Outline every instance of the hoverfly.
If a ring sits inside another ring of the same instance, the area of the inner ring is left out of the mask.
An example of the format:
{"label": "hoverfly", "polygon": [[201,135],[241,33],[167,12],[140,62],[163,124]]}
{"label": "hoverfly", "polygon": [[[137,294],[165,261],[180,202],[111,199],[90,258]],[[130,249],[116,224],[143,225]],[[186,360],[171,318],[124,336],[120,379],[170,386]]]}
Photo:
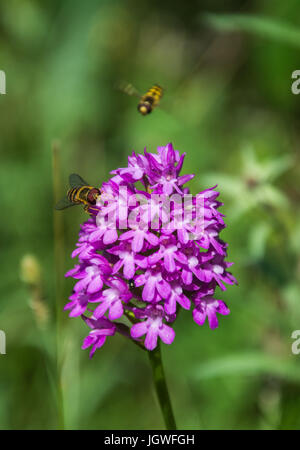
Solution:
{"label": "hoverfly", "polygon": [[158,85],[159,84],[154,84],[146,93],[142,95],[130,84],[126,85],[122,84],[118,88],[129,95],[133,95],[139,97],[139,102],[137,108],[141,115],[146,115],[151,113],[154,108],[158,106],[163,95],[163,88]]}
{"label": "hoverfly", "polygon": [[77,174],[71,174],[69,177],[70,188],[64,198],[63,198],[55,205],[55,209],[62,210],[72,206],[81,204],[84,205],[84,210],[90,214],[93,209],[93,205],[96,205],[97,198],[101,195],[101,191],[97,188],[91,186],[85,181]]}
{"label": "hoverfly", "polygon": [[134,290],[136,287],[134,279],[130,279],[128,282],[129,291],[130,290]]}

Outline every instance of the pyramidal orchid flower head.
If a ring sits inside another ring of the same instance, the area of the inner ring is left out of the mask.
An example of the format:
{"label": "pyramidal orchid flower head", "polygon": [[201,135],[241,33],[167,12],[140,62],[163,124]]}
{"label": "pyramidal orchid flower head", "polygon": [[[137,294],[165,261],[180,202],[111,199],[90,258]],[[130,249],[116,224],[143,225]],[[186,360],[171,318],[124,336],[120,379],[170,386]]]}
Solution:
{"label": "pyramidal orchid flower head", "polygon": [[128,167],[112,170],[112,177],[101,186],[101,195],[90,211],[90,218],[81,225],[78,242],[71,256],[78,259],[78,263],[66,275],[75,279],[74,289],[65,307],[71,317],[81,316],[90,330],[81,348],[91,347],[90,358],[106,341],[108,336],[120,333],[150,351],[156,347],[159,338],[166,344],[171,344],[175,337],[174,323],[180,309],[186,310],[197,325],[203,325],[207,320],[211,330],[218,326],[217,315],[227,315],[230,311],[223,301],[214,298],[216,289],[225,290],[227,284],[233,284],[237,282],[228,269],[232,264],[226,261],[227,244],[218,237],[225,225],[223,216],[218,210],[222,203],[217,200],[219,193],[215,190],[216,186],[207,189],[193,196],[185,185],[195,175],[181,175],[185,156],[169,145],[158,147],[156,153],[133,154],[128,159]]}

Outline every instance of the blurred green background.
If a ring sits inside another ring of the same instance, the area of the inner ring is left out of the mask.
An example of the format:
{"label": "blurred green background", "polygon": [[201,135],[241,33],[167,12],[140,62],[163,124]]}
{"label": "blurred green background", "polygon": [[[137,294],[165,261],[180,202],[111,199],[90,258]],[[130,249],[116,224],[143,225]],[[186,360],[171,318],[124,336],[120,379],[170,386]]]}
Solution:
{"label": "blurred green background", "polygon": [[[137,0],[101,1],[14,0],[0,4],[0,69],[6,72],[6,95],[0,95],[0,119],[1,265],[0,325],[7,338],[6,355],[0,355],[0,429],[54,429],[63,426],[68,429],[139,429],[164,428],[162,417],[154,394],[147,355],[122,337],[115,336],[89,361],[88,352],[79,349],[88,329],[80,319],[71,319],[62,310],[73,285],[73,280],[64,278],[64,272],[73,266],[70,254],[75,245],[80,223],[87,218],[81,207],[54,213],[54,177],[57,195],[64,193],[70,172],[78,172],[92,184],[99,185],[109,177],[109,171],[124,165],[131,150],[142,152],[145,146],[150,151],[171,141],[178,150],[187,153],[183,173],[197,173],[191,184],[193,194],[218,183],[227,226],[220,237],[229,242],[228,260],[235,263],[232,271],[240,283],[217,296],[226,301],[232,312],[215,331],[197,326],[188,311],[180,315],[176,324],[176,338],[173,344],[162,348],[170,391],[179,429],[300,429],[300,355],[291,354],[292,331],[300,328],[300,298],[299,127],[300,97],[291,93],[291,73],[300,67],[300,3],[296,0],[216,1],[206,0],[141,2]],[[130,82],[143,92],[155,82],[166,88],[162,106],[147,117],[139,116],[135,99],[114,89],[122,79]],[[53,145],[57,152],[53,162]]]}

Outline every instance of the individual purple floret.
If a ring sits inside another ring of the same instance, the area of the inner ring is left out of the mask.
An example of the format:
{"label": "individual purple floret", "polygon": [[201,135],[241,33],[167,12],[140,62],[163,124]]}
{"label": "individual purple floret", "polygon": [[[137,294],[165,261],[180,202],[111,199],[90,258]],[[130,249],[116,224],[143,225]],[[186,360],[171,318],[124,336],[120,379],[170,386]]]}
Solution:
{"label": "individual purple floret", "polygon": [[107,337],[119,332],[151,352],[157,345],[158,339],[170,345],[175,339],[174,323],[180,309],[189,311],[196,324],[203,325],[207,318],[210,329],[218,327],[217,314],[227,315],[230,311],[224,302],[214,298],[216,287],[226,291],[226,284],[235,284],[236,280],[228,270],[232,263],[226,262],[227,244],[218,236],[225,227],[223,216],[218,210],[222,203],[217,200],[219,193],[212,187],[192,196],[184,185],[195,175],[180,175],[185,156],[168,144],[157,149],[157,153],[132,154],[128,159],[128,167],[113,170],[111,179],[101,185],[101,195],[90,211],[90,218],[81,225],[78,242],[71,256],[78,258],[78,264],[65,275],[77,280],[65,308],[71,317],[81,316],[91,331],[84,341],[82,348],[92,347],[90,358],[105,342]]}

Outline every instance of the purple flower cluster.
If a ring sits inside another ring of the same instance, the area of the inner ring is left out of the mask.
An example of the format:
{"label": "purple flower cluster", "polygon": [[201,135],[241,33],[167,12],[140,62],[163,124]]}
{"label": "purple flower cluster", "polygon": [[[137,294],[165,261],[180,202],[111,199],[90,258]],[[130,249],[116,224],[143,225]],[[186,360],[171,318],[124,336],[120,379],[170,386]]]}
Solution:
{"label": "purple flower cluster", "polygon": [[[103,345],[107,338],[118,332],[136,341],[148,350],[153,350],[157,344],[158,336],[165,344],[171,344],[175,336],[173,325],[179,309],[192,310],[193,320],[203,326],[207,316],[210,328],[216,328],[218,324],[217,314],[227,315],[230,311],[224,302],[213,297],[217,286],[225,290],[225,283],[233,284],[237,281],[227,269],[232,264],[225,261],[227,244],[219,238],[219,233],[225,226],[222,214],[217,210],[222,204],[217,199],[219,193],[212,188],[202,191],[193,198],[184,184],[192,179],[194,175],[180,175],[185,155],[181,155],[169,144],[157,149],[157,153],[132,154],[128,159],[128,166],[112,172],[112,178],[101,186],[101,196],[90,212],[91,218],[82,224],[77,245],[71,257],[78,257],[79,263],[65,275],[72,276],[76,281],[70,300],[65,307],[71,317],[81,316],[91,330],[85,339],[82,348],[92,347],[90,357]],[[189,203],[184,215],[179,207],[187,196]],[[201,217],[196,206],[201,205]]]}

